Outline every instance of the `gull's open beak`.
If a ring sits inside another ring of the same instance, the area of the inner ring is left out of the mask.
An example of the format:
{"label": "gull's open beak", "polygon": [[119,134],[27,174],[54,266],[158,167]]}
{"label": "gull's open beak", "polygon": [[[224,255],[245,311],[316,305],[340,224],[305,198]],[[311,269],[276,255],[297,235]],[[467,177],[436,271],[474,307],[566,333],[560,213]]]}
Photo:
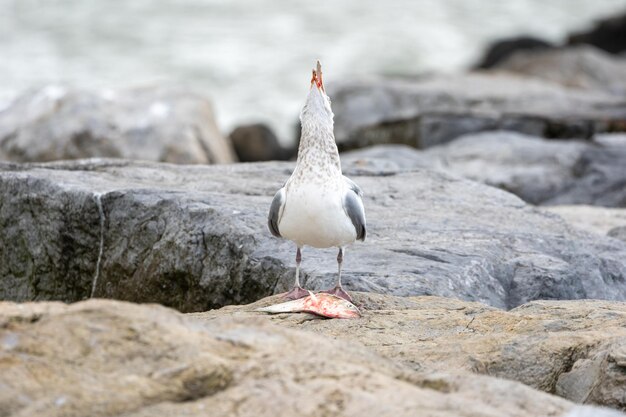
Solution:
{"label": "gull's open beak", "polygon": [[316,87],[320,90],[325,92],[322,77],[321,65],[319,61],[317,61],[317,69],[312,70],[311,89],[315,83]]}

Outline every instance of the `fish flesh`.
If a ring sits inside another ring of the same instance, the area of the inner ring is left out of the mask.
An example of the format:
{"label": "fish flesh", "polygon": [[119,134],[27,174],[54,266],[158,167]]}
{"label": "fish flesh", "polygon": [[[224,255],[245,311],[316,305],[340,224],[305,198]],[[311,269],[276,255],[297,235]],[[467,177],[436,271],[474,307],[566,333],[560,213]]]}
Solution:
{"label": "fish flesh", "polygon": [[305,312],[328,318],[343,318],[345,319],[362,317],[359,309],[352,303],[340,297],[326,293],[321,293],[315,294],[309,291],[309,296],[302,298],[261,308],[254,310],[273,314]]}

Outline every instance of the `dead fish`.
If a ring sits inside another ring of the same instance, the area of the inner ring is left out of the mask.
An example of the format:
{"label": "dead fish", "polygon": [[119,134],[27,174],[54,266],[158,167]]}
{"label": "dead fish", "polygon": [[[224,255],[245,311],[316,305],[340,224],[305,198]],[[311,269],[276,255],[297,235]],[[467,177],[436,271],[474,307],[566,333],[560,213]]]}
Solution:
{"label": "dead fish", "polygon": [[303,312],[310,313],[329,318],[357,318],[361,317],[360,311],[355,305],[344,299],[332,294],[324,293],[314,294],[309,291],[309,296],[302,298],[266,307],[256,309],[255,311],[265,312],[273,314],[282,313],[288,313]]}

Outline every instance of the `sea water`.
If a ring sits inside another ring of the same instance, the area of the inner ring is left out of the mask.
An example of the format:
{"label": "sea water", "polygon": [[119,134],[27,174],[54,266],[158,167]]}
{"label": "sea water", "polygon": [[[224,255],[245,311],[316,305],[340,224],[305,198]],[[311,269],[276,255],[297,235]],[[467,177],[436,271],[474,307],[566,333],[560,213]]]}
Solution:
{"label": "sea water", "polygon": [[500,1],[478,0],[405,0],[390,1],[370,0],[255,0],[144,0],[122,1],[100,0],[0,0],[0,108],[25,89],[55,83],[94,89],[122,88],[154,84],[184,85],[213,100],[220,130],[227,134],[235,125],[251,122],[267,122],[285,142],[293,139],[295,122],[309,86],[310,72],[318,58],[322,60],[326,83],[369,75],[411,75],[433,71],[458,72],[475,62],[491,40],[502,37],[525,34],[560,43],[569,31],[588,28],[595,18],[604,17],[626,10],[626,0],[522,0]]}

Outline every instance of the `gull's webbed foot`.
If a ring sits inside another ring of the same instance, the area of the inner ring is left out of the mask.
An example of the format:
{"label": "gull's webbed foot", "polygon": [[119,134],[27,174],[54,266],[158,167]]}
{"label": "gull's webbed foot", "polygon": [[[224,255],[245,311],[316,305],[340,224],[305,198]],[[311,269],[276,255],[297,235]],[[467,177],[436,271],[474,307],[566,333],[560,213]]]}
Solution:
{"label": "gull's webbed foot", "polygon": [[299,286],[294,286],[293,289],[286,293],[284,293],[283,297],[290,300],[294,300],[302,298],[309,296],[309,292],[301,287]]}
{"label": "gull's webbed foot", "polygon": [[336,287],[330,290],[322,291],[324,293],[335,295],[351,303],[353,303],[352,298],[341,286],[336,286]]}

